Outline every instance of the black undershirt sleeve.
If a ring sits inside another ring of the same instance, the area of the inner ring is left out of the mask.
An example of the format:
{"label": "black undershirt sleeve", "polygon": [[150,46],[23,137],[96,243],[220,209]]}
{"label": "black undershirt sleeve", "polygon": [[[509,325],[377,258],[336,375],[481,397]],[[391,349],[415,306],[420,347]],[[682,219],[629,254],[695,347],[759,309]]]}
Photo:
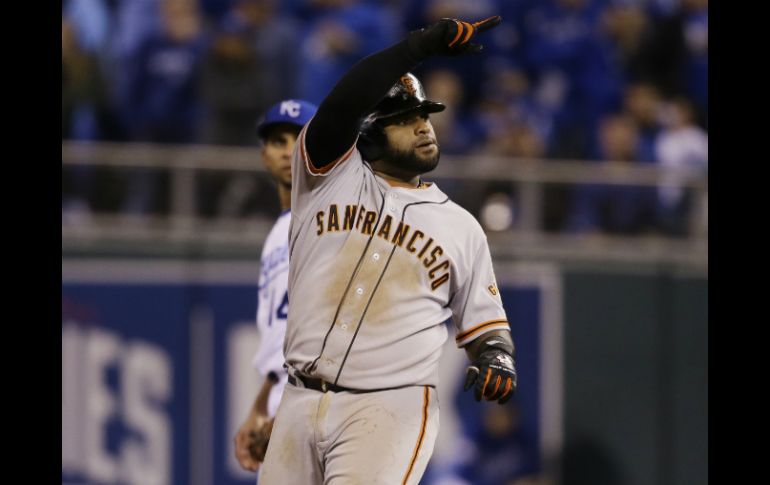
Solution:
{"label": "black undershirt sleeve", "polygon": [[308,157],[314,167],[319,169],[332,163],[344,154],[353,144],[358,134],[360,125],[364,117],[369,114],[400,77],[420,64],[423,56],[415,54],[414,49],[410,49],[409,43],[405,40],[369,56],[359,61],[346,73],[322,102],[307,129],[305,137],[305,145]]}

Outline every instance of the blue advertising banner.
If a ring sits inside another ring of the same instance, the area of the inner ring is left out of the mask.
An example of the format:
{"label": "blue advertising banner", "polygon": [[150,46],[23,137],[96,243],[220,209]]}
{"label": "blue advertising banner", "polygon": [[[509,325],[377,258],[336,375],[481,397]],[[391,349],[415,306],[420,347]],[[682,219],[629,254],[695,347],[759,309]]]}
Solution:
{"label": "blue advertising banner", "polygon": [[156,484],[187,483],[188,439],[189,392],[187,374],[189,365],[188,320],[189,291],[185,286],[63,284],[62,292],[62,483],[97,483]]}

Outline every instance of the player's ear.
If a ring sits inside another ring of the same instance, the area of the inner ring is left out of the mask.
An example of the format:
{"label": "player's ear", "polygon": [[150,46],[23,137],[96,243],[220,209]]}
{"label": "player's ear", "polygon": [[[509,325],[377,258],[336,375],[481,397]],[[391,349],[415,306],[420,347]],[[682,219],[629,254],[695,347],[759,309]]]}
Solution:
{"label": "player's ear", "polygon": [[361,154],[363,159],[367,161],[375,161],[382,158],[382,150],[380,146],[369,134],[361,133],[359,136],[357,143],[357,147]]}
{"label": "player's ear", "polygon": [[363,159],[367,161],[375,161],[382,158],[384,154],[384,148],[387,142],[387,138],[382,128],[373,124],[364,124],[359,134],[357,145],[358,150],[360,151]]}

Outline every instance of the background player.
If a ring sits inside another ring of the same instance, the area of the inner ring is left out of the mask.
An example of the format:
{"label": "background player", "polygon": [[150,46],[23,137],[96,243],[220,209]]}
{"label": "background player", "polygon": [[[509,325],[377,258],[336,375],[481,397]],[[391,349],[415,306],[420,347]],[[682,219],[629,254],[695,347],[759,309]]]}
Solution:
{"label": "background player", "polygon": [[252,471],[258,470],[266,448],[275,415],[287,377],[284,367],[283,345],[288,307],[288,235],[290,219],[291,191],[291,159],[297,137],[302,127],[315,114],[317,107],[308,102],[299,100],[284,100],[271,107],[258,127],[258,134],[262,144],[260,152],[263,162],[277,185],[282,212],[264,243],[261,256],[256,324],[260,335],[259,346],[251,363],[264,378],[264,382],[235,438],[235,451],[238,461],[243,468]]}
{"label": "background player", "polygon": [[409,35],[404,41],[359,61],[335,86],[300,135],[293,162],[289,289],[293,302],[287,323],[285,356],[290,376],[276,418],[260,479],[263,484],[418,483],[431,456],[438,429],[437,375],[441,349],[448,335],[445,323],[451,317],[457,329],[456,345],[465,348],[472,362],[467,374],[466,389],[475,385],[475,397],[506,403],[516,388],[511,334],[496,284],[486,237],[476,219],[448,198],[435,184],[423,183],[420,176],[436,167],[440,153],[428,114],[444,110],[444,105],[426,99],[418,79],[407,72],[432,55],[455,55],[479,51],[481,46],[469,43],[475,35],[500,23],[498,16],[473,24],[449,18]]}

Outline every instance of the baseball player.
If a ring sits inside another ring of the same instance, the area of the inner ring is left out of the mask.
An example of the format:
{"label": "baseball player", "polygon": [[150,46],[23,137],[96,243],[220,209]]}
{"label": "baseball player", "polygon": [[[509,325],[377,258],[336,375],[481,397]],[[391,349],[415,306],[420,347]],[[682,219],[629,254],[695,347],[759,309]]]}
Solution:
{"label": "baseball player", "polygon": [[471,42],[477,34],[500,24],[499,15],[474,23],[447,18],[411,34],[401,42],[361,60],[343,76],[299,135],[292,165],[292,214],[289,239],[289,307],[284,352],[289,378],[275,420],[260,478],[261,485],[308,484],[418,484],[432,453],[439,426],[439,412],[436,387],[441,349],[449,333],[445,324],[450,318],[457,329],[456,342],[471,358],[464,388],[475,387],[475,398],[505,403],[515,390],[514,346],[493,271],[484,231],[472,215],[453,202],[433,183],[423,181],[421,175],[432,170],[439,161],[439,149],[429,116],[446,108],[426,98],[419,80],[409,72],[430,56],[466,54],[482,49]]}
{"label": "baseball player", "polygon": [[265,379],[245,420],[234,439],[236,456],[242,468],[257,472],[269,439],[275,413],[288,376],[284,368],[283,345],[288,304],[288,238],[290,218],[291,188],[291,159],[297,137],[302,127],[315,114],[317,107],[309,102],[298,100],[284,100],[271,107],[258,127],[258,135],[261,141],[261,158],[277,186],[282,212],[264,243],[261,256],[258,289],[258,302],[256,323],[260,334],[260,344],[251,363]]}

